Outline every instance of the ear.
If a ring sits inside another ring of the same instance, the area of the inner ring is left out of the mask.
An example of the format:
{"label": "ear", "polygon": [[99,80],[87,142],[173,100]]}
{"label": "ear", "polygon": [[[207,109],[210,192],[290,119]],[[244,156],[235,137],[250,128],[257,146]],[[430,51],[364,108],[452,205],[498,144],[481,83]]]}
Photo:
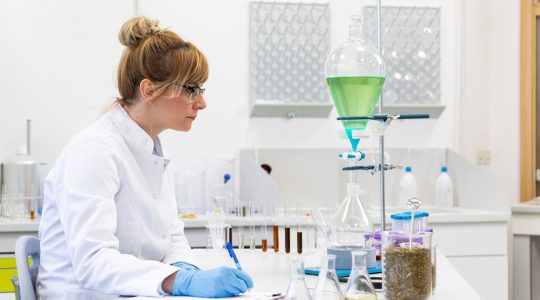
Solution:
{"label": "ear", "polygon": [[149,99],[153,94],[154,92],[154,87],[153,83],[149,80],[147,79],[143,79],[140,84],[139,89],[141,95],[144,101],[145,100]]}

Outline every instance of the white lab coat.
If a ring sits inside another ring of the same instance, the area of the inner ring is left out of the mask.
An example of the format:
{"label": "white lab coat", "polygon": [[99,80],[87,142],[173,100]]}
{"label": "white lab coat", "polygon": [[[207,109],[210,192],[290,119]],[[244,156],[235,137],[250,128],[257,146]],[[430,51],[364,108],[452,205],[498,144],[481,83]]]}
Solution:
{"label": "white lab coat", "polygon": [[184,235],[183,224],[178,218],[172,176],[167,167],[168,160],[152,154],[154,146],[152,139],[133,121],[122,107],[118,106],[74,137],[64,149],[45,180],[44,194],[45,200],[39,231],[41,251],[41,260],[37,282],[39,299],[66,299],[75,295],[77,291],[94,291],[106,294],[125,295],[159,296],[158,289],[163,279],[179,269],[169,265],[177,260],[197,264]]}

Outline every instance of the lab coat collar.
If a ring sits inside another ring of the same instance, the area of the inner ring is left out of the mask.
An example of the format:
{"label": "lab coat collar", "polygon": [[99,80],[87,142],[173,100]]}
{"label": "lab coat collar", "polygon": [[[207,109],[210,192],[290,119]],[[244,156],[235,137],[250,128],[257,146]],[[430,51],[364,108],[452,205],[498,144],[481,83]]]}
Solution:
{"label": "lab coat collar", "polygon": [[[114,123],[121,129],[122,133],[125,137],[127,142],[132,144],[133,148],[137,149],[141,149],[144,153],[153,154],[154,148],[154,140],[130,117],[126,111],[121,105],[118,105],[110,111],[109,114]],[[159,142],[159,138],[156,137],[157,141],[155,142]]]}

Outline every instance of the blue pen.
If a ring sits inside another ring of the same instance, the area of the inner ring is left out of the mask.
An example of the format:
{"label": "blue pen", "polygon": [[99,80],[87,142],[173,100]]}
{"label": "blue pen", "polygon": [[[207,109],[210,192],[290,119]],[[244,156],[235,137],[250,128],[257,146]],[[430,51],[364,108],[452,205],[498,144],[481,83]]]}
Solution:
{"label": "blue pen", "polygon": [[227,242],[226,245],[227,251],[228,249],[229,254],[232,258],[233,259],[238,270],[242,270],[242,268],[236,256],[231,243],[229,242]]}

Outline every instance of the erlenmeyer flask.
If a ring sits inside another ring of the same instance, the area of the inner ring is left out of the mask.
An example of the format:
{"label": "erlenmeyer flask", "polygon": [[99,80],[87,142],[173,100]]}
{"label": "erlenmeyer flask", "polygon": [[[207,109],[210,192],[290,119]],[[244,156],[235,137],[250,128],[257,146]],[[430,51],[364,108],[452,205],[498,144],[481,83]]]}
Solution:
{"label": "erlenmeyer flask", "polygon": [[[361,32],[361,20],[360,16],[351,16],[351,23],[349,31],[349,40],[341,45],[330,53],[325,62],[325,76],[330,92],[338,113],[340,117],[371,116],[371,115],[380,95],[385,78],[385,64],[381,55],[377,49],[363,40]],[[352,147],[352,151],[357,151],[357,147],[360,140],[361,130],[365,129],[368,120],[343,120],[342,122]]]}
{"label": "erlenmeyer flask", "polygon": [[367,194],[359,189],[359,185],[355,183],[347,183],[347,195],[334,216],[331,223],[331,230],[333,231],[336,238],[336,242],[338,246],[357,247],[372,247],[371,243],[374,232],[373,225],[362,203],[362,198],[366,198]]}
{"label": "erlenmeyer flask", "polygon": [[290,261],[290,279],[287,291],[284,300],[312,300],[312,297],[307,288],[305,280],[304,269],[304,263],[302,258],[298,256],[293,256]]}
{"label": "erlenmeyer flask", "polygon": [[318,280],[315,293],[315,300],[340,300],[344,298],[343,294],[340,288],[338,279],[336,273],[335,267],[335,263],[336,255],[327,255],[322,257],[321,262],[321,266],[318,277]]}
{"label": "erlenmeyer flask", "polygon": [[355,251],[350,254],[352,254],[352,269],[348,280],[346,289],[344,294],[346,300],[376,300],[377,298],[373,285],[370,280],[369,275],[367,270],[366,259],[367,251]]}

